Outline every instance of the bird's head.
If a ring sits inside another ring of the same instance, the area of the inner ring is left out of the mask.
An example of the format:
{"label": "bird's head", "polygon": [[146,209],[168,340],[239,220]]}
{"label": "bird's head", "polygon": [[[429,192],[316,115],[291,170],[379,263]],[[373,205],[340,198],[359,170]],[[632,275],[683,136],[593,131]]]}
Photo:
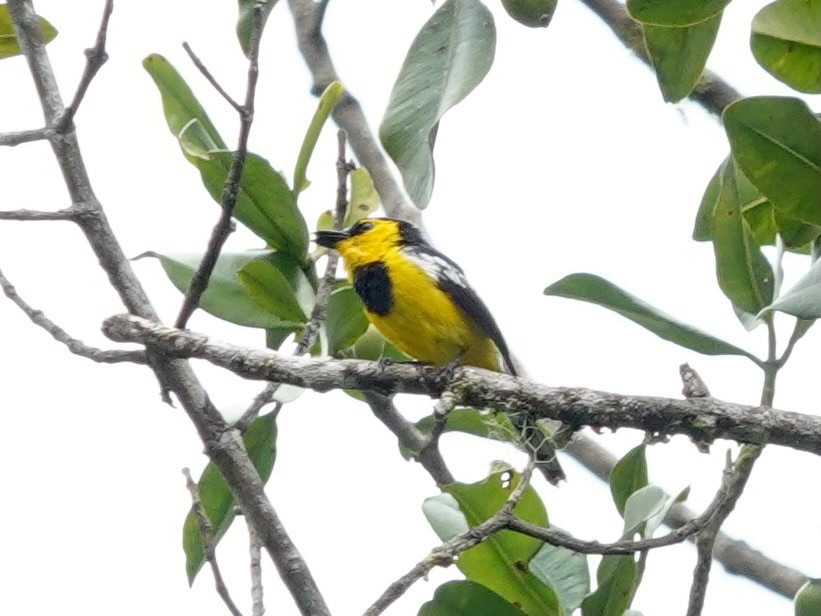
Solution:
{"label": "bird's head", "polygon": [[366,218],[358,222],[346,230],[340,231],[333,230],[317,231],[315,239],[318,245],[337,250],[345,261],[348,268],[354,268],[381,259],[388,251],[407,245],[424,243],[422,232],[409,222],[388,218]]}

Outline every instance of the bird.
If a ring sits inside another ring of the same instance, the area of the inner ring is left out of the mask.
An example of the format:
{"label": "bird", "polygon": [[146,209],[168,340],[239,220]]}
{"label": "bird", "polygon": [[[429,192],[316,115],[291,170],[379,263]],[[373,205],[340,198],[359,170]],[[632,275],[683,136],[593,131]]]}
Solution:
{"label": "bird", "polygon": [[[319,230],[315,235],[316,244],[339,252],[354,289],[363,303],[366,317],[389,342],[418,362],[435,366],[460,364],[518,376],[508,346],[491,312],[469,284],[461,267],[427,241],[421,229],[407,221],[391,218],[364,218],[345,230]],[[556,484],[566,476],[542,430],[515,411],[508,413],[511,421],[534,452],[537,466],[551,483]]]}

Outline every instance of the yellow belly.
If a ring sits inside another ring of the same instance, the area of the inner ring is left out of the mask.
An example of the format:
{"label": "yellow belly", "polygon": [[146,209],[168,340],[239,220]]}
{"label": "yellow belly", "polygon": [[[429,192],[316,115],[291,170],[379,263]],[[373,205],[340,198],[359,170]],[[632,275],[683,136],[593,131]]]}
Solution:
{"label": "yellow belly", "polygon": [[431,284],[427,274],[414,264],[404,261],[391,265],[391,278],[393,290],[393,302],[389,314],[383,316],[366,311],[367,317],[388,340],[403,352],[417,360],[437,366],[445,365],[459,358],[462,364],[499,371],[498,352],[494,343],[435,285]]}

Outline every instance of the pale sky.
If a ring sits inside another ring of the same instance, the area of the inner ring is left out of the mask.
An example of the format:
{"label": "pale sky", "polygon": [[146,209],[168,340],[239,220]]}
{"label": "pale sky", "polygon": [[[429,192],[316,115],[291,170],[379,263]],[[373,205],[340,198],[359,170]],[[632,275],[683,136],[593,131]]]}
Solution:
{"label": "pale sky", "polygon": [[[744,332],[717,286],[711,246],[690,240],[693,219],[705,185],[729,148],[720,125],[695,104],[664,105],[653,77],[582,4],[564,0],[548,30],[529,30],[510,20],[498,2],[490,1],[498,32],[496,63],[477,90],[443,119],[436,142],[437,184],[423,219],[435,243],[462,265],[533,378],[544,383],[668,397],[680,397],[678,365],[686,361],[699,371],[716,397],[748,404],[758,403],[762,375],[745,359],[704,357],[666,342],[599,308],[541,295],[544,287],[571,272],[598,273],[678,318],[756,352],[764,353],[765,334]],[[98,365],[70,355],[3,297],[0,301],[0,407],[6,428],[0,459],[6,496],[0,514],[4,531],[0,614],[227,614],[205,569],[189,591],[185,576],[180,527],[191,503],[180,470],[187,465],[197,475],[205,463],[201,445],[184,412],[161,404],[153,375],[143,367]],[[202,251],[219,211],[166,128],[157,91],[140,63],[148,53],[162,53],[181,70],[229,144],[236,143],[237,116],[198,74],[179,45],[187,40],[230,93],[242,97],[246,66],[234,34],[235,2],[155,1],[117,4],[109,32],[109,61],[92,85],[75,122],[93,185],[127,254]],[[423,499],[438,492],[424,469],[401,458],[394,437],[363,407],[342,394],[307,394],[282,411],[277,458],[267,493],[309,565],[334,615],[360,613],[439,542],[420,511]],[[111,348],[98,329],[103,318],[123,310],[80,233],[71,224],[0,222],[0,266],[24,298],[85,343]],[[785,564],[821,577],[821,494],[817,488],[821,459],[770,446],[724,530]],[[324,29],[341,78],[377,127],[408,45],[433,9],[424,1],[332,0]],[[261,74],[251,147],[290,177],[303,134],[315,108],[308,74],[296,49],[290,14],[284,1],[271,15],[262,45]],[[557,490],[536,480],[552,522],[584,539],[616,540],[622,525],[606,487],[565,456],[568,481]],[[36,143],[0,149],[1,208],[59,209],[70,204],[48,146]],[[681,437],[649,449],[651,480],[672,492],[691,485],[690,506],[701,511],[720,481],[727,442],[718,442],[706,456]],[[66,100],[71,98],[96,31],[103,2],[43,1],[36,6],[61,32],[48,49]],[[755,65],[747,44],[750,20],[764,1],[730,4],[709,66],[745,94],[793,94]],[[691,545],[653,550],[634,607],[647,615],[683,613],[695,558]],[[789,602],[715,565],[703,615],[793,613]],[[776,407],[818,415],[817,372],[821,333],[817,327],[802,340],[777,384]],[[17,58],[0,62],[0,132],[36,128],[43,122],[25,62]],[[443,453],[459,481],[478,481],[495,459],[524,463],[511,447],[450,434],[443,439]],[[309,226],[334,201],[335,130],[325,129],[308,174],[313,186],[300,198]],[[217,550],[235,601],[249,614],[246,532],[239,520]],[[196,368],[214,400],[228,415],[244,407],[260,387],[197,361]],[[172,321],[182,300],[153,261],[141,260],[134,266],[164,320]],[[262,332],[230,325],[198,311],[190,328],[239,344],[263,346]],[[454,566],[418,583],[387,614],[413,615],[439,584],[461,575]],[[263,566],[268,614],[298,614],[267,558]],[[625,430],[600,440],[619,455],[642,440],[642,434]],[[241,229],[228,240],[230,251],[259,247],[257,238]],[[431,411],[432,402],[402,397],[400,406],[415,418]],[[807,259],[786,259],[786,288],[802,274]],[[792,323],[783,318],[780,338],[785,341]],[[818,111],[821,97],[804,97]]]}

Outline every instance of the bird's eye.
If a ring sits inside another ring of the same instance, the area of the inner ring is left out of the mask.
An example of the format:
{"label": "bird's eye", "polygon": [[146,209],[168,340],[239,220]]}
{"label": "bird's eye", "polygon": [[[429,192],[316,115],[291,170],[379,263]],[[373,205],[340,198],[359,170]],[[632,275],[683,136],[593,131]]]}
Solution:
{"label": "bird's eye", "polygon": [[351,231],[351,235],[356,235],[361,234],[373,228],[374,224],[370,221],[361,221],[355,225]]}

